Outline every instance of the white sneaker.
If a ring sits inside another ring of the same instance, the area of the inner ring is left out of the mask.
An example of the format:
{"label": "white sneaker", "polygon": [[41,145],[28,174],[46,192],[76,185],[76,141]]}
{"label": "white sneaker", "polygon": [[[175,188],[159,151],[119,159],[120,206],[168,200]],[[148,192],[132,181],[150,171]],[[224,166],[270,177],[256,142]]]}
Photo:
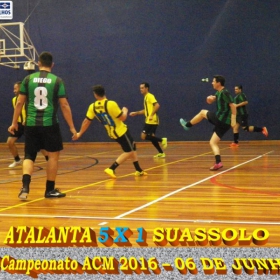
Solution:
{"label": "white sneaker", "polygon": [[11,165],[10,163],[9,168],[11,168],[16,167],[16,166],[21,164],[22,162],[22,160],[18,160],[20,161],[14,161]]}

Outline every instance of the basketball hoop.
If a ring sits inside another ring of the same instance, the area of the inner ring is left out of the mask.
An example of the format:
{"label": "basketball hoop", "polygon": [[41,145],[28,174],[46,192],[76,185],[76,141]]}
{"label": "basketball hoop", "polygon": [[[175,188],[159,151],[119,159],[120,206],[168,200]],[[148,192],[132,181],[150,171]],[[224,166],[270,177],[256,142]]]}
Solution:
{"label": "basketball hoop", "polygon": [[[0,23],[0,65],[18,69],[19,68],[19,64],[23,64],[25,70],[30,70],[34,70],[35,66],[38,60],[38,53],[31,40],[25,28],[24,27],[24,23],[20,22],[14,23]],[[29,69],[28,67],[29,64],[32,67]]]}

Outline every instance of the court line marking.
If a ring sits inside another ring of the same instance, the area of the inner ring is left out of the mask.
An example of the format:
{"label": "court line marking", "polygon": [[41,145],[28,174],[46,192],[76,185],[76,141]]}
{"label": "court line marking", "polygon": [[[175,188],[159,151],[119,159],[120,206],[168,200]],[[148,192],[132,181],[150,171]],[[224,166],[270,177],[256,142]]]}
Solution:
{"label": "court line marking", "polygon": [[[72,219],[95,220],[113,220],[124,221],[122,220],[129,221],[134,221],[139,222],[137,221],[166,222],[176,222],[203,223],[207,223],[212,224],[210,223],[232,224],[249,224],[256,225],[254,224],[261,225],[280,225],[280,222],[257,221],[239,221],[217,220],[206,220],[196,219],[198,220],[192,219],[174,219],[152,218],[116,218],[112,217],[112,218],[105,217],[99,216],[101,217],[95,216],[78,216],[50,215],[30,214],[32,215],[26,214],[0,214],[0,217],[7,217],[30,218],[40,218],[51,219],[55,218],[60,219]],[[107,222],[102,223],[107,225]]]}
{"label": "court line marking", "polygon": [[250,160],[244,162],[240,164],[234,166],[226,170],[216,173],[213,175],[205,178],[194,183],[181,188],[167,194],[141,206],[126,212],[122,214],[115,217],[116,218],[121,218],[144,208],[145,208],[166,198],[182,191],[197,185],[217,176],[230,171],[248,163],[256,160],[264,156],[273,152],[275,151],[273,150],[268,152],[254,158]]}
{"label": "court line marking", "polygon": [[[89,155],[75,155],[77,156],[72,155],[66,156],[68,155],[60,155],[58,162],[61,162],[75,159],[87,157],[91,157],[92,156],[105,154],[114,152],[119,150],[112,150],[109,152],[110,151],[96,153]],[[0,168],[0,171],[5,170],[22,170],[22,162],[20,166],[19,164],[16,168],[12,169],[8,167],[4,167]],[[41,160],[43,161],[39,161],[34,165],[40,165],[45,164],[48,162],[45,160]],[[1,160],[8,161],[8,159],[7,159],[3,159]]]}
{"label": "court line marking", "polygon": [[[133,218],[123,218],[123,217],[149,206],[174,194],[175,194],[198,184],[206,181],[212,178],[237,168],[248,163],[256,160],[269,154],[275,152],[272,150],[240,164],[234,166],[226,170],[213,174],[213,175],[196,182],[190,185],[188,185],[170,193],[150,202],[126,212],[122,214],[112,218],[104,217],[95,217],[73,216],[59,216],[37,215],[29,215],[7,214],[0,214],[0,216],[7,217],[35,217],[56,218],[91,219],[110,220],[134,220]],[[177,220],[179,222],[181,221],[198,222],[202,222],[209,223],[213,222],[218,223],[238,223],[238,222],[228,221],[204,220]],[[29,202],[26,202],[5,208],[0,210],[0,212],[17,207],[23,205],[44,199],[45,198],[38,198],[40,199],[33,200]],[[160,219],[146,219],[136,218],[135,221],[171,221],[175,222],[176,220]],[[109,181],[104,179],[104,181],[100,181],[92,184],[86,185],[87,186],[91,186],[99,183]],[[250,224],[258,224],[258,222],[239,222],[244,224],[246,223]],[[280,224],[280,223],[270,223],[260,222],[260,224]],[[86,187],[82,186],[74,189],[80,189]],[[68,192],[73,191],[73,189],[68,191]],[[124,175],[127,176],[129,175]]]}
{"label": "court line marking", "polygon": [[[93,186],[106,182],[113,180],[115,180],[110,178],[111,179],[107,179],[99,181],[85,185],[79,187],[73,188],[69,190],[64,191],[64,193],[67,193]],[[14,205],[4,208],[0,209],[0,213],[1,212],[15,208],[19,207],[20,206],[29,204],[35,202],[42,201],[40,200],[46,199],[43,197],[42,197],[29,201],[27,201]],[[161,167],[167,165],[183,161],[206,155],[207,154],[212,153],[210,150],[209,152],[194,156],[189,157],[176,161],[171,162],[166,164],[163,164],[146,169],[144,170],[150,170]],[[120,176],[116,177],[119,178],[124,178],[133,175],[134,177],[134,173],[135,172]]]}

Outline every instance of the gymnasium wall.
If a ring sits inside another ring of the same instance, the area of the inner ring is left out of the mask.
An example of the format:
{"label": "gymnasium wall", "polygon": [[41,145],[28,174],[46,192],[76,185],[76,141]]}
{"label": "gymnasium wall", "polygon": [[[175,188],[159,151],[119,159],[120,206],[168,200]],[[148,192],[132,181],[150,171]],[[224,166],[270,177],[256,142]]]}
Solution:
{"label": "gymnasium wall", "polygon": [[[226,79],[226,86],[234,96],[234,85],[242,84],[249,101],[250,124],[258,126],[267,126],[269,133],[269,139],[280,139],[279,118],[279,110],[280,102],[279,91],[280,9],[280,1],[270,0],[144,0],[69,0],[65,1],[45,0],[14,0],[14,22],[24,22],[30,16],[25,25],[26,29],[39,53],[45,50],[53,53],[55,65],[52,72],[64,79],[77,130],[84,118],[88,107],[93,101],[91,86],[95,84],[104,84],[108,99],[116,100],[121,107],[126,106],[131,111],[143,109],[143,99],[139,90],[139,84],[144,81],[150,82],[150,90],[156,97],[160,105],[160,125],[157,132],[158,136],[164,136],[173,141],[189,141],[210,140],[212,126],[205,121],[186,132],[179,126],[179,118],[183,117],[189,119],[202,109],[215,110],[215,105],[208,105],[205,101],[207,95],[214,94],[211,82],[214,74],[224,75]],[[28,72],[24,70],[17,70],[0,66],[0,92],[1,96],[0,123],[0,142],[7,140],[7,129],[11,122],[13,110],[11,106],[11,100],[13,96],[13,83],[24,78]],[[104,129],[95,119],[90,128],[80,141],[109,141]],[[126,120],[135,140],[139,140],[144,121],[143,115]],[[265,140],[262,134],[241,132],[240,140]],[[65,122],[60,115],[64,141],[71,141],[71,135]],[[232,139],[232,133],[228,132],[224,139],[228,140]],[[202,82],[201,78],[209,78],[209,82]]]}

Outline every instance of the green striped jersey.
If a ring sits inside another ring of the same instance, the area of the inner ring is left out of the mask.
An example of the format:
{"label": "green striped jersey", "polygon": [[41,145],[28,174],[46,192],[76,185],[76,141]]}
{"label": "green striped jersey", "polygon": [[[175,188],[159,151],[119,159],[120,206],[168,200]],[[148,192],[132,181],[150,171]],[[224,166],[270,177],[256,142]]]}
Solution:
{"label": "green striped jersey", "polygon": [[[247,101],[247,99],[246,95],[242,92],[236,95],[238,96],[235,96],[234,101],[235,104],[239,104],[245,101]],[[239,106],[241,107],[237,107],[237,115],[245,115],[249,114],[247,112],[246,106]]]}
{"label": "green striped jersey", "polygon": [[66,95],[64,84],[60,78],[53,74],[47,71],[40,71],[27,76],[23,81],[20,88],[20,94],[26,95],[26,126],[51,126],[58,123],[58,119],[57,114],[59,97],[60,98],[68,97]]}
{"label": "green striped jersey", "polygon": [[231,124],[231,109],[229,105],[229,104],[233,103],[233,98],[227,89],[223,88],[221,91],[217,91],[215,95],[216,97],[217,112],[216,113],[217,118],[222,122],[227,124]]}

